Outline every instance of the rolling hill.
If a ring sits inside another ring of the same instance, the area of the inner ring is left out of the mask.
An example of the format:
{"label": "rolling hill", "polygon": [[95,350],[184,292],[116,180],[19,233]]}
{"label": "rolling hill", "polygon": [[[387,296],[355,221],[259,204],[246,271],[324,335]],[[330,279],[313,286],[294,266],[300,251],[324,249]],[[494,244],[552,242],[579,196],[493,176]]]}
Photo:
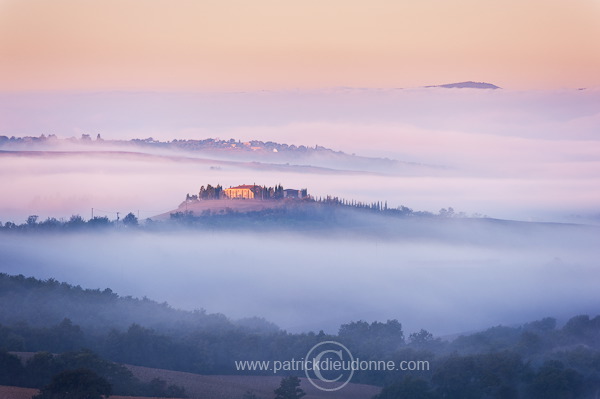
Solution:
{"label": "rolling hill", "polygon": [[491,83],[481,82],[466,81],[464,82],[452,83],[448,84],[428,86],[424,87],[431,88],[437,87],[444,88],[459,88],[482,89],[500,89],[502,88]]}

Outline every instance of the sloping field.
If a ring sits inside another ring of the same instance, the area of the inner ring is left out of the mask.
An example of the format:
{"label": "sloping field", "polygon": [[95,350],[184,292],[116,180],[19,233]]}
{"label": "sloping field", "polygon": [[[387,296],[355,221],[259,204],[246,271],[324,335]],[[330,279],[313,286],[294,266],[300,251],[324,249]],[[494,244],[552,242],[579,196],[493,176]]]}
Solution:
{"label": "sloping field", "polygon": [[[240,399],[248,391],[253,391],[259,398],[270,399],[274,397],[274,390],[279,386],[282,376],[245,376],[223,375],[201,375],[197,374],[129,365],[125,365],[141,381],[148,382],[155,378],[161,378],[169,384],[174,384],[184,387],[189,398],[200,399]],[[348,383],[341,391],[328,392],[317,390],[306,378],[301,378],[301,387],[306,393],[305,399],[370,399],[380,391],[379,387],[369,385]],[[29,399],[39,391],[35,389],[0,386],[0,399]],[[34,353],[22,352],[12,352],[23,359],[31,357]],[[116,399],[128,399],[131,397],[119,396],[110,396]]]}
{"label": "sloping field", "polygon": [[[155,369],[137,366],[126,365],[136,377],[143,381],[149,381],[154,378],[160,378],[171,384],[183,386],[190,398],[209,399],[241,399],[245,392],[252,390],[259,398],[270,399],[274,397],[274,390],[279,386],[282,377],[276,376],[243,376],[203,375],[165,370]],[[370,399],[380,391],[379,387],[369,385],[348,383],[341,391],[327,392],[319,390],[304,378],[301,378],[301,387],[306,393],[305,399]]]}
{"label": "sloping field", "polygon": [[230,210],[238,212],[243,212],[260,211],[266,209],[280,208],[290,203],[288,201],[280,200],[239,199],[221,199],[219,200],[209,200],[193,201],[180,204],[178,208],[172,211],[152,217],[153,220],[168,220],[171,213],[191,211],[196,216],[200,216],[203,212],[208,211],[215,213],[221,213]]}
{"label": "sloping field", "polygon": [[37,389],[24,388],[8,386],[0,386],[0,399],[31,399],[32,396],[38,393]]}

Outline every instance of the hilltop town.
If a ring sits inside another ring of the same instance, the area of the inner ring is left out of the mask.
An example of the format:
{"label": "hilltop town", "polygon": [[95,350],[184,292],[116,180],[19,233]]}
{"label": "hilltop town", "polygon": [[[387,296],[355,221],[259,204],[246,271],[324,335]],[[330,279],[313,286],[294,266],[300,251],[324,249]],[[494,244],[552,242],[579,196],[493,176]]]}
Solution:
{"label": "hilltop town", "polygon": [[33,136],[17,137],[0,136],[0,147],[17,148],[25,147],[34,148],[38,145],[58,146],[62,144],[69,144],[98,147],[107,146],[123,146],[182,150],[191,152],[200,151],[211,151],[235,153],[253,152],[264,153],[294,152],[303,153],[318,151],[329,152],[333,154],[344,154],[339,151],[335,151],[318,145],[311,147],[303,145],[291,145],[269,141],[252,140],[246,141],[231,139],[209,138],[198,140],[194,139],[163,141],[157,140],[151,137],[143,139],[119,140],[111,140],[102,138],[101,134],[84,134],[79,137],[60,138],[53,134],[46,135],[42,134],[38,137]]}

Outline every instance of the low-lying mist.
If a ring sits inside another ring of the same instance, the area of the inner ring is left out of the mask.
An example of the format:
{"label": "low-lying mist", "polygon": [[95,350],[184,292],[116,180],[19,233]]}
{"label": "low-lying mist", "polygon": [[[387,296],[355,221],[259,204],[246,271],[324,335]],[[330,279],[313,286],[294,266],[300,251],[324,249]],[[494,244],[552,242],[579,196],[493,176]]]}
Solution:
{"label": "low-lying mist", "polygon": [[6,195],[0,197],[0,222],[12,221],[20,224],[30,215],[39,215],[41,220],[49,217],[68,218],[75,213],[89,219],[93,207],[95,216],[108,216],[111,220],[117,218],[116,211],[124,214],[134,211],[142,220],[174,209],[184,200],[186,193],[197,194],[201,185],[220,184],[226,187],[244,184],[275,185],[281,183],[287,188],[307,188],[310,195],[317,197],[330,195],[368,203],[387,200],[389,207],[407,206],[413,209],[436,213],[442,208],[450,207],[468,214],[481,214],[493,217],[526,220],[564,221],[575,215],[581,215],[579,222],[589,222],[587,216],[597,213],[598,184],[596,176],[585,176],[575,179],[555,176],[551,179],[544,176],[503,178],[474,176],[450,169],[425,168],[403,175],[304,167],[299,166],[243,163],[222,164],[190,158],[179,161],[165,158],[149,158],[132,154],[90,154],[78,153],[67,155],[20,155],[0,153],[0,181]]}
{"label": "low-lying mist", "polygon": [[335,333],[340,324],[355,320],[376,320],[399,319],[408,333],[424,328],[438,335],[475,330],[499,324],[513,324],[549,316],[565,318],[581,313],[597,313],[600,305],[597,238],[597,229],[563,225],[508,226],[491,221],[453,221],[449,224],[441,220],[427,223],[399,222],[394,228],[403,230],[402,235],[385,239],[333,230],[320,234],[268,233],[181,230],[168,232],[123,231],[114,233],[3,234],[0,243],[0,268],[5,273],[56,279],[87,288],[109,288],[123,296],[146,297],[184,309],[205,309],[209,312],[220,312],[234,319],[260,315],[289,331],[322,330]]}

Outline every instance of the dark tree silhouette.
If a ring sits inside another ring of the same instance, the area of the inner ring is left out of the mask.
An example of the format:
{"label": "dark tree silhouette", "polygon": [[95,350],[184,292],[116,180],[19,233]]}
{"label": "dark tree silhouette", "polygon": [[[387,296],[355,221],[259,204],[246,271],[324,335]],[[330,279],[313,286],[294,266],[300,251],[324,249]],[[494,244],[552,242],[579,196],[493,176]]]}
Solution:
{"label": "dark tree silhouette", "polygon": [[135,214],[131,212],[127,214],[123,220],[123,223],[128,226],[137,226],[138,224],[138,219],[135,215]]}
{"label": "dark tree silhouette", "polygon": [[87,369],[78,369],[74,370],[68,370],[60,373],[53,378],[50,384],[44,387],[38,394],[31,399],[99,399],[106,398],[112,393],[112,388],[108,381],[95,373]]}
{"label": "dark tree silhouette", "polygon": [[411,333],[409,336],[409,341],[414,344],[423,344],[433,340],[433,335],[425,329],[421,329],[419,332]]}
{"label": "dark tree silhouette", "polygon": [[6,352],[0,351],[0,385],[14,385],[20,382],[19,380],[23,373],[23,367],[19,359],[15,356]]}
{"label": "dark tree silhouette", "polygon": [[80,228],[85,226],[85,222],[81,216],[79,215],[72,215],[69,220],[66,224],[68,228]]}
{"label": "dark tree silhouette", "polygon": [[550,399],[575,398],[580,397],[584,387],[584,381],[583,376],[573,369],[565,368],[562,362],[554,360],[550,360],[545,362],[535,375],[529,387],[529,394],[532,399]]}
{"label": "dark tree silhouette", "polygon": [[301,398],[305,396],[305,392],[300,388],[300,379],[294,375],[289,377],[283,378],[280,384],[280,387],[274,391],[276,395],[275,399],[297,399]]}

